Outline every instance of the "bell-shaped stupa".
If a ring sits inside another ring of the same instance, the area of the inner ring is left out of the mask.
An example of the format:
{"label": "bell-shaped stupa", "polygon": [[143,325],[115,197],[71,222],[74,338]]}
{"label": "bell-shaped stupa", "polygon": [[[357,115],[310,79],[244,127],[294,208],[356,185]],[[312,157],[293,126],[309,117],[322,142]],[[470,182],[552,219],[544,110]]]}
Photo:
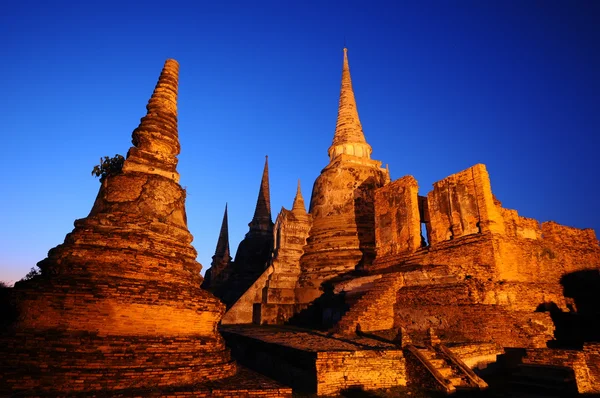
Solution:
{"label": "bell-shaped stupa", "polygon": [[191,244],[193,238],[187,227],[185,208],[185,190],[178,184],[177,159],[180,150],[177,122],[178,62],[167,59],[140,126],[133,131],[133,143],[121,170],[110,170],[103,176],[100,191],[88,217],[75,221],[75,227],[62,244],[50,250],[48,257],[39,263],[41,275],[17,284],[15,291],[16,314],[14,322],[0,332],[0,395],[37,392],[64,395],[73,393],[102,394],[118,391],[152,390],[174,388],[225,378],[234,374],[237,368],[216,328],[225,310],[224,304],[202,288],[201,266],[196,260],[196,251]]}

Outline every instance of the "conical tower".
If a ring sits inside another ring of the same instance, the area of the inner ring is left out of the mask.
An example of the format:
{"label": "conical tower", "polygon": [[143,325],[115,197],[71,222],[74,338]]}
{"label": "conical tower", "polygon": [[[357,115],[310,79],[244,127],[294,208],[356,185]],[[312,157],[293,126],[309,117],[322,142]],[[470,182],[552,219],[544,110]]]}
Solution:
{"label": "conical tower", "polygon": [[332,144],[328,151],[329,156],[331,161],[340,154],[347,154],[369,159],[372,152],[371,146],[366,142],[359,117],[351,79],[347,52],[347,48],[344,48],[344,54],[341,85],[336,128]]}
{"label": "conical tower", "polygon": [[231,260],[229,243],[228,226],[228,217],[227,204],[226,204],[223,218],[218,240],[214,256],[213,257],[213,261],[217,260],[221,261],[224,260],[229,261]]}
{"label": "conical tower", "polygon": [[252,284],[266,269],[270,260],[273,247],[273,224],[271,216],[268,161],[268,157],[266,157],[253,218],[249,224],[249,230],[239,245],[232,265],[228,271],[230,276],[226,282],[214,290],[214,294],[222,300],[229,308]]}
{"label": "conical tower", "polygon": [[256,232],[272,234],[273,225],[271,213],[269,180],[268,161],[268,155],[265,158],[265,163],[261,180],[257,202],[253,218],[249,224],[250,229],[250,233]]}
{"label": "conical tower", "polygon": [[351,271],[359,267],[368,267],[374,258],[375,248],[374,225],[374,191],[389,181],[389,174],[382,168],[380,161],[371,160],[371,146],[366,142],[356,105],[350,74],[347,49],[344,49],[341,86],[337,120],[333,141],[328,151],[330,162],[322,171],[314,184],[309,211],[313,221],[301,261],[302,274],[299,281],[298,297],[301,302],[310,302],[322,293],[322,283],[334,277]]}
{"label": "conical tower", "polygon": [[305,217],[308,215],[307,214],[303,197],[301,191],[301,185],[300,180],[298,180],[297,191],[294,200],[292,208],[292,213],[297,217]]}
{"label": "conical tower", "polygon": [[226,204],[223,218],[215,253],[212,257],[211,267],[206,272],[202,288],[206,289],[210,291],[214,291],[226,281],[229,276],[232,257],[230,255],[228,228],[228,219],[227,204]]}
{"label": "conical tower", "polygon": [[213,295],[199,288],[202,280],[185,215],[185,192],[179,184],[176,168],[179,146],[177,128],[177,108],[178,62],[167,60],[147,107],[148,112],[133,133],[133,145],[121,170],[104,178],[94,205],[88,217],[75,221],[75,229],[66,236],[64,243],[50,250],[47,258],[39,263],[41,275],[14,287],[19,316],[10,329],[0,336],[0,356],[4,367],[0,375],[0,395],[37,391],[41,394],[67,395],[74,393],[101,395],[123,391],[128,395],[139,389],[179,388],[204,381],[219,379],[232,375],[236,368],[216,328],[225,308]]}

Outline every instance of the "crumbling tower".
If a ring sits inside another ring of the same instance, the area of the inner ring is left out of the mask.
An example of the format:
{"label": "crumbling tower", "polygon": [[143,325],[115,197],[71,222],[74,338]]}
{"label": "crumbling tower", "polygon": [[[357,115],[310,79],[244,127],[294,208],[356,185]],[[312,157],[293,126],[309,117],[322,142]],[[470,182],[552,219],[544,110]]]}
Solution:
{"label": "crumbling tower", "polygon": [[376,189],[389,182],[389,173],[381,167],[381,162],[371,159],[372,147],[366,142],[359,118],[351,80],[347,49],[344,48],[343,70],[336,128],[332,144],[328,151],[330,162],[322,171],[314,184],[309,211],[313,218],[313,223],[301,262],[302,274],[299,281],[298,298],[300,302],[309,302],[319,295],[322,282],[355,269],[359,266],[368,266],[374,258],[374,217],[373,196]]}
{"label": "crumbling tower", "polygon": [[300,181],[298,181],[297,191],[292,206],[292,210],[288,210],[282,207],[275,224],[275,243],[272,263],[273,271],[269,276],[262,294],[261,313],[261,322],[266,323],[273,323],[285,320],[293,313],[296,301],[295,294],[296,283],[301,272],[299,264],[311,224],[311,216],[306,211],[303,197],[302,197]]}
{"label": "crumbling tower", "polygon": [[199,288],[202,280],[185,215],[185,192],[178,183],[177,156],[180,150],[177,125],[178,62],[167,60],[140,124],[133,132],[132,145],[121,171],[105,176],[92,210],[86,218],[75,221],[75,229],[66,236],[64,243],[50,250],[47,258],[39,263],[41,275],[15,286],[18,317],[11,326],[0,334],[0,395],[13,394],[23,391],[64,395],[78,392],[90,394],[187,386],[232,375],[237,370],[216,328],[226,308],[213,295]]}

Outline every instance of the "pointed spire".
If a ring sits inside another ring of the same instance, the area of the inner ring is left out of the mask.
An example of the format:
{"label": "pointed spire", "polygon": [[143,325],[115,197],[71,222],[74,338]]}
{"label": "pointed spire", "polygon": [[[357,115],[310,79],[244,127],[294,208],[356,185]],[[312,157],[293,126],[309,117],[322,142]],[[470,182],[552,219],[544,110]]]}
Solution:
{"label": "pointed spire", "polygon": [[356,102],[353,90],[347,53],[347,48],[344,48],[344,55],[340,96],[336,128],[332,145],[328,151],[331,161],[339,154],[344,153],[356,156],[369,158],[372,150],[368,143],[366,142],[358,114]]}
{"label": "pointed spire", "polygon": [[262,177],[256,206],[253,218],[249,225],[251,230],[258,229],[268,231],[272,230],[273,223],[271,217],[270,194],[269,184],[268,163],[268,156],[266,156],[265,164]]}
{"label": "pointed spire", "polygon": [[298,183],[296,195],[294,199],[292,210],[293,213],[305,214],[306,210],[304,200],[302,196],[300,180],[298,180]]}
{"label": "pointed spire", "polygon": [[226,260],[227,261],[231,260],[229,244],[228,229],[228,217],[227,204],[226,204],[223,218],[218,240],[213,260],[217,258]]}
{"label": "pointed spire", "polygon": [[161,175],[179,182],[179,175],[176,170],[177,162],[177,156],[181,150],[178,138],[177,110],[178,80],[179,63],[172,59],[168,59],[165,63],[153,93],[147,105],[147,115],[141,119],[140,125],[132,132],[132,142],[134,146],[129,151],[123,169],[125,171],[142,172]]}

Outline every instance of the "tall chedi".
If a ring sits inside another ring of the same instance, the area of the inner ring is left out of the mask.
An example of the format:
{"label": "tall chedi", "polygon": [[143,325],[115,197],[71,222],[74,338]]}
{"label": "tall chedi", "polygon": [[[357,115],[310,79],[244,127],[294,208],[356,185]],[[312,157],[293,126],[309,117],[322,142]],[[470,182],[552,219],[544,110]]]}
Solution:
{"label": "tall chedi", "polygon": [[215,253],[212,257],[211,267],[206,271],[204,280],[202,286],[202,288],[213,291],[228,279],[229,275],[232,258],[230,255],[229,236],[228,227],[228,218],[227,205],[226,205],[219,235],[216,248]]}
{"label": "tall chedi", "polygon": [[258,196],[253,218],[249,224],[249,231],[239,245],[233,263],[225,270],[231,277],[213,290],[214,294],[222,300],[229,308],[252,284],[266,269],[270,260],[273,246],[273,225],[271,213],[269,180],[268,163],[268,157],[266,157]]}
{"label": "tall chedi", "polygon": [[202,279],[185,214],[185,192],[178,183],[177,159],[180,149],[177,124],[178,62],[167,60],[140,124],[133,132],[133,145],[121,170],[104,177],[93,208],[87,218],[76,220],[74,230],[66,236],[64,243],[50,250],[47,258],[39,263],[41,275],[16,285],[15,296],[17,313],[14,322],[0,334],[0,396],[11,395],[19,392],[64,395],[79,392],[85,395],[120,393],[136,395],[133,391],[161,391],[166,388],[182,388],[206,381],[219,379],[235,374],[236,368],[216,328],[226,308],[214,296],[200,288]]}
{"label": "tall chedi", "polygon": [[355,97],[353,91],[346,47],[344,49],[342,78],[337,121],[333,142],[328,151],[330,160],[314,184],[309,211],[313,218],[313,222],[301,262],[302,273],[297,290],[297,299],[301,302],[309,302],[321,294],[321,286],[323,282],[340,275],[370,264],[374,258],[375,248],[374,225],[374,190],[389,182],[389,173],[381,167],[381,162],[371,159],[372,147],[366,142],[358,114]]}

